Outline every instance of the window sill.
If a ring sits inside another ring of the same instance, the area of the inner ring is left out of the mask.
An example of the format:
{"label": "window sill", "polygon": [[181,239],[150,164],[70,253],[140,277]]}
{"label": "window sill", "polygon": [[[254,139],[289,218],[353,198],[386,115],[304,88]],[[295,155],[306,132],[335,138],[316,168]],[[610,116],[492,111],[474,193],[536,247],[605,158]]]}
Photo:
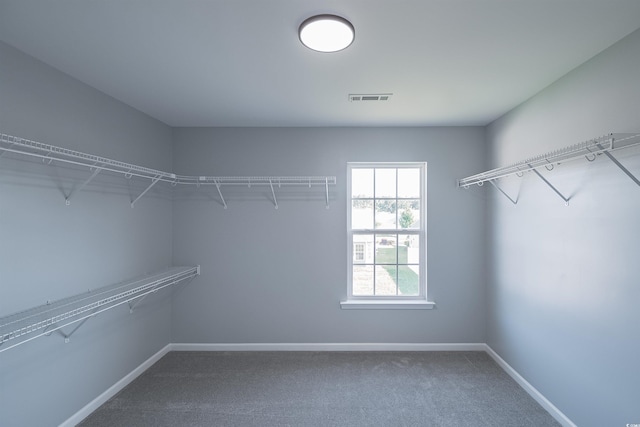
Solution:
{"label": "window sill", "polygon": [[341,309],[415,309],[431,309],[435,308],[435,302],[432,302],[424,300],[349,300],[345,301],[340,301]]}

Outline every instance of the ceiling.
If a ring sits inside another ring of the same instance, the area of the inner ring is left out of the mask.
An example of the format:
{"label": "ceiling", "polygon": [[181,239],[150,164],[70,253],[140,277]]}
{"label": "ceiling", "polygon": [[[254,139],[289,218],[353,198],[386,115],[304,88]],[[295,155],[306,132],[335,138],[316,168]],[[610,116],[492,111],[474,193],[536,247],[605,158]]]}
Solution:
{"label": "ceiling", "polygon": [[[486,125],[582,63],[640,27],[640,0],[319,0],[0,0],[0,40],[171,126],[399,126]],[[346,50],[332,54],[313,52],[298,41],[297,28],[304,19],[319,13],[339,14],[352,22],[356,31],[355,42]],[[348,94],[393,93],[388,101],[349,102]]]}

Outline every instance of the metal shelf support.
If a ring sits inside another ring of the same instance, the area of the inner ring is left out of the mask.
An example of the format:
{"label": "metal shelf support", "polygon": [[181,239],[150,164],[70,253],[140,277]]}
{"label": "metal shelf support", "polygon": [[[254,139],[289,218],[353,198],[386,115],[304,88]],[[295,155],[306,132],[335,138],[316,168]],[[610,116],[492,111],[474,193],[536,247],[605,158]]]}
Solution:
{"label": "metal shelf support", "polygon": [[62,329],[55,329],[55,332],[63,337],[65,343],[69,343],[71,337],[80,327],[84,325],[86,321],[92,317],[94,316],[90,316],[83,319],[67,334],[62,331]]}
{"label": "metal shelf support", "polygon": [[227,205],[225,200],[223,196],[220,188],[220,184],[216,181],[215,180],[215,185],[225,210],[227,209]]}
{"label": "metal shelf support", "polygon": [[610,153],[610,152],[606,151],[602,154],[604,154],[617,166],[632,180],[639,186],[640,186],[640,180],[634,175],[623,165]]}
{"label": "metal shelf support", "polygon": [[91,176],[76,189],[74,190],[72,189],[69,195],[65,198],[65,202],[67,206],[70,205],[70,201],[73,194],[80,191],[94,179],[102,170],[102,168],[98,167],[97,166]]}
{"label": "metal shelf support", "polygon": [[570,198],[567,198],[554,186],[536,169],[530,169],[545,183],[564,201],[566,206],[569,206],[569,202]]}
{"label": "metal shelf support", "polygon": [[153,177],[151,184],[136,198],[131,203],[131,208],[134,208],[135,203],[147,193],[153,186],[159,182],[160,178],[159,176],[154,178]]}
{"label": "metal shelf support", "polygon": [[501,193],[513,204],[516,205],[517,203],[517,199],[515,200],[511,197],[501,188],[493,181],[495,180],[489,180],[488,182]]}
{"label": "metal shelf support", "polygon": [[271,189],[273,200],[275,207],[276,211],[278,209],[278,205],[277,200],[274,189],[273,184],[271,179],[269,179],[269,184]]}
{"label": "metal shelf support", "polygon": [[329,187],[328,178],[325,178],[325,182],[326,200],[326,209],[329,209]]}

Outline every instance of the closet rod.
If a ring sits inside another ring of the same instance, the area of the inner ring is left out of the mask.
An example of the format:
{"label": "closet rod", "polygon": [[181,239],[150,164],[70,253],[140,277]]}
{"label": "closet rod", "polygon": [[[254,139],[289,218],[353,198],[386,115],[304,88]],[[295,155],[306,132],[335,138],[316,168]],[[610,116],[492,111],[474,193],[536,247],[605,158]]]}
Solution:
{"label": "closet rod", "polygon": [[[605,154],[607,157],[612,158],[610,153],[614,151],[640,145],[640,134],[618,133],[614,133],[603,136],[524,160],[520,162],[507,166],[498,168],[484,172],[458,180],[457,186],[467,188],[472,185],[482,185],[484,182],[491,181],[513,175],[523,176],[523,172],[534,171],[543,167],[548,170],[552,170],[556,164],[578,159],[583,157],[592,162],[598,155]],[[630,174],[622,168],[625,173]]]}

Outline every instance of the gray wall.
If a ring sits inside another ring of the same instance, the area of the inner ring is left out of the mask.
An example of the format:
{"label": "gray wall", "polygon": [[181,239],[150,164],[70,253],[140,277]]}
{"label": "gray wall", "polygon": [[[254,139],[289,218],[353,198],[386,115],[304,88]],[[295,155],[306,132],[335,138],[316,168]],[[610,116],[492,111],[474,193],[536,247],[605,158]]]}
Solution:
{"label": "gray wall", "polygon": [[[228,209],[221,207],[215,188],[201,189],[190,194],[181,193],[174,207],[174,263],[201,263],[202,274],[197,283],[175,294],[173,302],[173,341],[195,343],[349,343],[394,342],[427,343],[484,342],[485,304],[484,295],[485,201],[456,188],[456,179],[468,172],[482,170],[485,161],[484,128],[246,128],[174,129],[174,165],[176,173],[231,175],[337,175],[337,185],[331,189],[331,206],[326,210],[322,188],[306,201],[304,188],[297,196],[275,189],[281,198],[278,211],[274,209],[269,188],[237,194],[225,187]],[[435,310],[340,310],[339,301],[346,299],[347,277],[346,214],[346,167],[348,161],[428,161],[428,295],[438,304]]]}
{"label": "gray wall", "polygon": [[[490,275],[487,287],[488,317],[487,328],[488,344],[545,396],[579,426],[612,426],[638,422],[640,418],[640,363],[640,319],[638,308],[640,289],[639,236],[640,188],[610,161],[602,156],[592,163],[583,160],[563,165],[544,174],[559,190],[572,197],[569,207],[533,174],[503,180],[501,185],[513,195],[519,194],[520,199],[516,207],[495,192],[491,193],[489,221]],[[640,30],[632,34],[564,77],[530,100],[490,125],[487,132],[494,168],[612,132],[640,132]],[[615,154],[632,171],[640,177],[640,154],[637,149]]]}
{"label": "gray wall", "polygon": [[[129,205],[131,194],[137,195],[147,183],[105,175],[72,198],[70,206],[65,206],[63,194],[89,177],[90,171],[22,159],[8,154],[0,158],[0,317],[100,286],[108,285],[171,265],[172,256],[171,223],[172,211],[170,193],[157,191],[144,198],[132,210]],[[131,316],[124,306],[91,319],[65,344],[60,336],[43,337],[0,354],[0,423],[4,426],[57,426],[169,342],[171,310],[168,294],[159,294],[142,303]],[[172,160],[170,128],[43,64],[0,42],[0,132],[152,167],[171,170]]]}

